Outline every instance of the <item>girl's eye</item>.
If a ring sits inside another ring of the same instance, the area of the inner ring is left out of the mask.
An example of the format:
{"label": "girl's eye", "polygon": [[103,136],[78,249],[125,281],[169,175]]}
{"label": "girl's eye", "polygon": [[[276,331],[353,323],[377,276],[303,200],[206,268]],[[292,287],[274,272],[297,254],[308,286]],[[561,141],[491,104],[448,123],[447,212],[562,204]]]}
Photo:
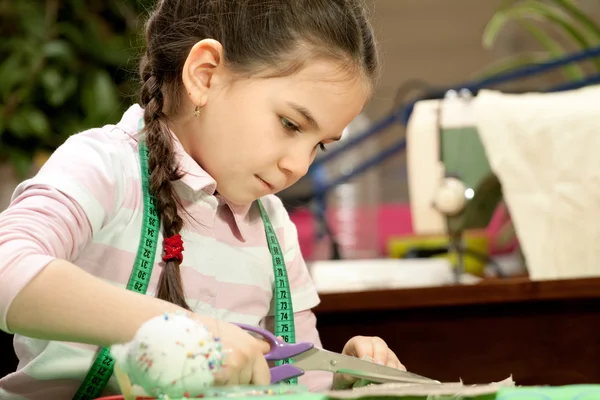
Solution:
{"label": "girl's eye", "polygon": [[[295,133],[299,133],[301,131],[299,126],[284,117],[280,117],[280,120],[282,125],[285,130],[290,131]],[[318,146],[319,147],[321,151],[327,151],[327,149],[324,143],[319,143]]]}
{"label": "girl's eye", "polygon": [[281,117],[281,121],[282,125],[286,130],[299,132],[300,131],[300,127],[289,120],[283,117]]}

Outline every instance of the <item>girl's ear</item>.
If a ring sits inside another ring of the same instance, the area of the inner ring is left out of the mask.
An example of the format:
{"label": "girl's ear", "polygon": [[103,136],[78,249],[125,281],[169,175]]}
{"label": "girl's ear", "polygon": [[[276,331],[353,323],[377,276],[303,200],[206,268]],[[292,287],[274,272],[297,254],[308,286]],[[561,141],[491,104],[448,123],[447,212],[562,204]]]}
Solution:
{"label": "girl's ear", "polygon": [[208,99],[208,94],[211,88],[221,80],[221,73],[224,72],[223,57],[223,50],[222,46],[218,41],[211,39],[205,39],[196,43],[190,51],[183,68],[182,75],[182,80],[186,91],[192,104],[198,107],[204,106]]}

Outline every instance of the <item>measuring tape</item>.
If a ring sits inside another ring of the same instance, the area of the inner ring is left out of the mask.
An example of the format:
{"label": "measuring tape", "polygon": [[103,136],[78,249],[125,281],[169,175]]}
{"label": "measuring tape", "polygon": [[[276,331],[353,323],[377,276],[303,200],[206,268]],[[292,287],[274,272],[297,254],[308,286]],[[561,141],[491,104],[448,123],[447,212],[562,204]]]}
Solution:
{"label": "measuring tape", "polygon": [[[151,193],[149,184],[148,149],[141,137],[139,143],[139,153],[142,179],[143,201],[143,221],[140,241],[133,268],[126,289],[146,295],[154,263],[160,227],[160,218],[156,205],[156,197]],[[282,337],[287,343],[295,343],[295,328],[290,287],[282,251],[268,215],[261,202],[257,200],[258,205],[265,229],[267,242],[272,258],[274,274],[275,320],[275,335]],[[111,357],[109,348],[101,348],[93,364],[72,400],[92,400],[98,398],[108,383],[114,371],[115,360]],[[293,378],[285,382],[292,384],[297,383],[297,378]],[[290,359],[276,362],[278,364],[291,363]],[[143,119],[139,120],[139,131],[143,129]]]}
{"label": "measuring tape", "polygon": [[[295,327],[290,286],[284,259],[279,242],[276,235],[267,213],[259,199],[258,205],[265,229],[266,237],[272,260],[274,275],[274,284],[275,312],[274,316],[275,324],[274,335],[282,338],[286,343],[295,343]],[[276,365],[293,363],[291,359],[284,359],[286,360],[277,361]],[[298,382],[296,377],[286,381],[286,383],[295,384]]]}

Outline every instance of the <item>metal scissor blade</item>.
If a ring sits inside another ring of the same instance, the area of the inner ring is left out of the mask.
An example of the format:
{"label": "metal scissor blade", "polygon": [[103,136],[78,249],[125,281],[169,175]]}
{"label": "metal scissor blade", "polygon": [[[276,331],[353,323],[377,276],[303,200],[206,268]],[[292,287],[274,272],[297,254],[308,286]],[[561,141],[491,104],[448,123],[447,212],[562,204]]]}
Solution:
{"label": "metal scissor blade", "polygon": [[405,383],[441,383],[435,380],[404,371],[371,362],[329,351],[316,348],[313,348],[305,352],[294,357],[294,366],[303,369],[304,371],[317,370],[346,374],[365,379],[373,382],[382,383],[398,382]]}

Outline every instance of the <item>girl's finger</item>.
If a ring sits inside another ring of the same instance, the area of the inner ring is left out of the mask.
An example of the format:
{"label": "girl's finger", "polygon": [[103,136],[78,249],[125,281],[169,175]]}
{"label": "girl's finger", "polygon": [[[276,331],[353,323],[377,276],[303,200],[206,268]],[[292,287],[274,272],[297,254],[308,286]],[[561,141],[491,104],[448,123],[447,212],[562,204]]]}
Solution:
{"label": "girl's finger", "polygon": [[387,365],[388,361],[388,356],[390,351],[387,345],[384,340],[378,337],[371,337],[372,354],[369,355],[377,362],[383,365]]}
{"label": "girl's finger", "polygon": [[271,379],[270,370],[266,360],[262,357],[258,357],[254,361],[251,372],[251,383],[255,385],[261,386],[265,386],[270,384]]}
{"label": "girl's finger", "polygon": [[406,371],[406,367],[401,363],[396,355],[393,351],[389,350],[388,356],[388,360],[386,364],[387,366],[398,369]]}
{"label": "girl's finger", "polygon": [[352,356],[359,358],[371,357],[372,359],[374,350],[372,340],[369,339],[371,338],[358,336],[351,339],[347,344],[344,349],[344,354]]}

